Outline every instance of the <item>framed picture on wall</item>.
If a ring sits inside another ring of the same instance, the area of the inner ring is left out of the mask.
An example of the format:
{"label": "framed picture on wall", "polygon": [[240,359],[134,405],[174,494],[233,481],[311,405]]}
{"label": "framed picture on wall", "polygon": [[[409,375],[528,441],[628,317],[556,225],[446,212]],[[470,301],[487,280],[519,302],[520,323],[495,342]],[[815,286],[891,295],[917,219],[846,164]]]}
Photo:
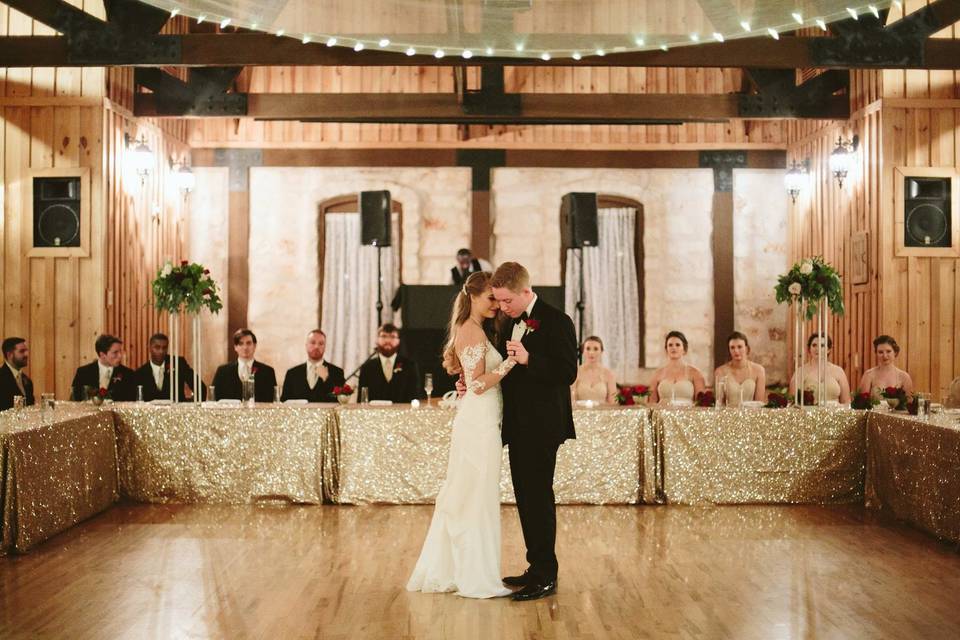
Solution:
{"label": "framed picture on wall", "polygon": [[27,225],[28,257],[89,257],[90,231],[90,169],[83,167],[68,168],[48,168],[31,170],[25,183],[24,209],[31,222]]}
{"label": "framed picture on wall", "polygon": [[869,280],[869,264],[868,233],[864,231],[853,234],[850,243],[850,282],[854,285],[860,285],[867,284]]}

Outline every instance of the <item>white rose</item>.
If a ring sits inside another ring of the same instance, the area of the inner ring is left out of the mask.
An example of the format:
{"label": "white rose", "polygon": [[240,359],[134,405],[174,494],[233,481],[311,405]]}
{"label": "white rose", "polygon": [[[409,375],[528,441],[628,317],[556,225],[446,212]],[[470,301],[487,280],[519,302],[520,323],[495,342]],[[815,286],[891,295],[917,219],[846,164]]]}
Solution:
{"label": "white rose", "polygon": [[813,269],[813,264],[809,261],[804,261],[801,265],[799,270],[802,275],[808,275],[812,273]]}
{"label": "white rose", "polygon": [[165,277],[170,275],[172,273],[173,267],[172,269],[172,265],[169,261],[165,263],[161,272],[161,276]]}
{"label": "white rose", "polygon": [[788,288],[789,293],[796,296],[801,294],[802,290],[800,283],[795,282],[790,284]]}

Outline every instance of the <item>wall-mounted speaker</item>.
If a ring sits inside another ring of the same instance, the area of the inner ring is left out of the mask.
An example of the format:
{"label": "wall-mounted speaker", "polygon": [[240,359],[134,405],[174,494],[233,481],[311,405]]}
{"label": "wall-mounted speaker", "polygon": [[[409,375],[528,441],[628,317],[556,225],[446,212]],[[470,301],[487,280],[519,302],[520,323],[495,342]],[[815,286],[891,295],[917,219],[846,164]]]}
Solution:
{"label": "wall-mounted speaker", "polygon": [[561,203],[561,243],[564,248],[573,248],[594,247],[598,245],[597,193],[573,192],[563,196]]}
{"label": "wall-mounted speaker", "polygon": [[387,247],[391,245],[391,196],[388,190],[380,191],[364,191],[360,193],[361,237],[361,244],[374,246]]}
{"label": "wall-mounted speaker", "polygon": [[61,247],[81,247],[81,177],[76,177],[34,177],[33,182],[33,248]]}
{"label": "wall-mounted speaker", "polygon": [[949,177],[940,178],[934,177],[919,177],[909,176],[904,178],[904,247],[924,247],[939,248],[950,247],[952,238],[951,201],[951,181]]}

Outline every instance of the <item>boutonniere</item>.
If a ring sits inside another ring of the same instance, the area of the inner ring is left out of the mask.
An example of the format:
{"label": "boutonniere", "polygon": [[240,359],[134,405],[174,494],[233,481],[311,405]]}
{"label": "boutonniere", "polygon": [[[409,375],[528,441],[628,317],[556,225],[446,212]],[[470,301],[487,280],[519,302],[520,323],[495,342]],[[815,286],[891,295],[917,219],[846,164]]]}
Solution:
{"label": "boutonniere", "polygon": [[258,367],[254,366],[252,367],[251,368],[250,373],[251,375],[255,375],[257,373],[258,369]]}
{"label": "boutonniere", "polygon": [[540,321],[532,318],[528,318],[524,321],[527,328],[527,333],[532,333],[536,331],[540,328]]}
{"label": "boutonniere", "polygon": [[118,375],[120,374],[116,375],[112,378],[112,383],[117,383],[121,381],[122,379],[122,375]]}
{"label": "boutonniere", "polygon": [[403,371],[403,367],[400,363],[394,367],[393,372],[395,374],[399,373]]}

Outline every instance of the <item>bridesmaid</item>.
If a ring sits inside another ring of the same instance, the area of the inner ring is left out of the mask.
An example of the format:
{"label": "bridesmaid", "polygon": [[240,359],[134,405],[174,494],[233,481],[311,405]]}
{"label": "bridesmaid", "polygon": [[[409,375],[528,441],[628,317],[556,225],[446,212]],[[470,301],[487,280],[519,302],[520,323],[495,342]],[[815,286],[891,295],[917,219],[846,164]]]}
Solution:
{"label": "bridesmaid", "polygon": [[[828,335],[825,346],[823,339],[818,332],[809,336],[807,344],[807,356],[804,363],[804,371],[803,388],[813,390],[816,397],[818,359],[820,350],[826,346],[828,359],[833,343],[832,339]],[[843,369],[827,360],[824,387],[825,401],[836,401],[843,404],[849,403],[851,399],[849,383],[846,375]],[[796,372],[790,379],[789,390],[790,398],[794,397],[796,390]]]}
{"label": "bridesmaid", "polygon": [[715,370],[714,379],[715,386],[721,378],[725,383],[723,395],[726,405],[732,407],[739,406],[741,399],[746,402],[751,400],[766,402],[766,393],[765,370],[762,365],[749,361],[750,348],[747,337],[739,331],[735,331],[727,338],[730,361],[722,365]]}
{"label": "bridesmaid", "polygon": [[884,389],[888,387],[900,387],[908,394],[912,394],[914,389],[913,382],[909,374],[895,366],[896,359],[900,352],[900,348],[896,341],[890,335],[880,335],[873,342],[876,357],[879,364],[865,372],[861,380],[859,387],[860,392],[872,392],[875,388]]}
{"label": "bridesmaid", "polygon": [[603,344],[600,338],[595,336],[585,338],[580,349],[583,364],[579,365],[577,378],[571,388],[571,394],[573,402],[589,400],[600,403],[612,404],[616,402],[617,387],[614,373],[602,365]]}
{"label": "bridesmaid", "polygon": [[673,400],[688,401],[692,404],[694,398],[705,389],[705,381],[702,372],[694,366],[685,363],[684,358],[688,351],[688,341],[684,334],[678,331],[670,331],[667,335],[665,341],[665,350],[668,360],[667,364],[656,371],[650,383],[651,389],[650,403],[668,404]]}

